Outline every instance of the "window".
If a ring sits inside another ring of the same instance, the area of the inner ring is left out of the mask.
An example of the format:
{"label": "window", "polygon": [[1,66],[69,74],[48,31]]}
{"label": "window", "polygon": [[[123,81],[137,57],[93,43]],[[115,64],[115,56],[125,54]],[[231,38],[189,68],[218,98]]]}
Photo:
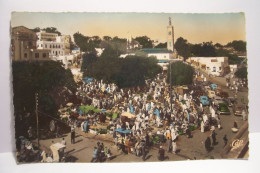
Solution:
{"label": "window", "polygon": [[39,53],[35,53],[35,58],[39,58]]}
{"label": "window", "polygon": [[50,45],[50,48],[52,48],[52,45]]}
{"label": "window", "polygon": [[46,58],[47,55],[45,54],[47,53],[43,53],[43,58]]}
{"label": "window", "polygon": [[24,53],[24,58],[27,58],[27,53]]}
{"label": "window", "polygon": [[216,72],[216,67],[213,67],[213,72]]}
{"label": "window", "polygon": [[47,45],[45,45],[45,48],[47,48]]}
{"label": "window", "polygon": [[219,68],[220,72],[222,69],[220,66]]}

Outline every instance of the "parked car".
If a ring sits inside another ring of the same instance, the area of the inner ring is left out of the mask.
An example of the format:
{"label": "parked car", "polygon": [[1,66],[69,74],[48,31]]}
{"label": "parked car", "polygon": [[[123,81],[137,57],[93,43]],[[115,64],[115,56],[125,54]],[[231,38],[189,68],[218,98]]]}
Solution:
{"label": "parked car", "polygon": [[238,116],[242,116],[243,106],[241,105],[233,105],[233,111],[234,115]]}
{"label": "parked car", "polygon": [[221,97],[217,96],[215,96],[213,100],[216,105],[219,105],[221,103],[225,103],[225,102]]}
{"label": "parked car", "polygon": [[219,103],[217,113],[219,115],[230,115],[230,111],[226,103]]}
{"label": "parked car", "polygon": [[203,106],[208,106],[209,105],[209,101],[208,96],[200,96],[200,102],[201,102]]}
{"label": "parked car", "polygon": [[211,90],[208,90],[208,97],[211,99],[215,97],[216,95],[215,96],[215,91]]}
{"label": "parked car", "polygon": [[211,89],[214,91],[218,86],[218,85],[213,83],[212,85],[211,83]]}

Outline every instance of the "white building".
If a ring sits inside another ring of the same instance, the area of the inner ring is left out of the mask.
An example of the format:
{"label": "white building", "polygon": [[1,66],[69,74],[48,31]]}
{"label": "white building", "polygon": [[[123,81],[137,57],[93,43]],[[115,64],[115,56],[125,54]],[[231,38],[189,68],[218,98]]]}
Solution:
{"label": "white building", "polygon": [[50,51],[50,55],[48,55],[52,58],[53,57],[62,56],[70,54],[70,47],[71,37],[68,35],[64,35],[60,36],[59,37],[57,33],[46,33],[45,31],[41,31],[36,33],[38,38],[37,43],[37,49],[47,49]]}
{"label": "white building", "polygon": [[228,57],[191,57],[187,59],[187,62],[192,63],[190,64],[201,69],[207,72],[209,75],[220,76],[224,75],[224,74],[229,66],[228,61]]}

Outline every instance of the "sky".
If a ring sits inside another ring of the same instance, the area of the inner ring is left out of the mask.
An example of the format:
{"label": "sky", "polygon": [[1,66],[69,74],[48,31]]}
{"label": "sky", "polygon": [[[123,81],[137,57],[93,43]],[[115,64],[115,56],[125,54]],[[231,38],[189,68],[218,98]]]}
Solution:
{"label": "sky", "polygon": [[92,36],[96,35],[101,37],[106,36],[126,38],[130,35],[134,38],[138,36],[143,36],[145,35],[152,39],[161,42],[166,42],[167,38],[167,27],[169,23],[169,17],[171,17],[174,28],[175,42],[177,38],[182,37],[192,44],[212,41],[214,43],[226,44],[234,40],[246,40],[245,21],[245,17],[244,13],[185,13],[68,13],[24,12],[13,12],[11,19],[11,27],[22,26],[32,29],[36,27],[44,28],[49,27],[55,27],[63,34],[72,36],[76,31],[86,36]]}

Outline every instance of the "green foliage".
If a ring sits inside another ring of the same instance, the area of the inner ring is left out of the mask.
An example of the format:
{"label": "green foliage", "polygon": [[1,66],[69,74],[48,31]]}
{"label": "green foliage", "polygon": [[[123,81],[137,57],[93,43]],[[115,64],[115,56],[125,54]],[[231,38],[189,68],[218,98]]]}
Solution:
{"label": "green foliage", "polygon": [[93,106],[91,105],[87,105],[85,106],[80,106],[79,108],[84,114],[88,114],[97,113],[101,112],[101,109],[97,109]]}
{"label": "green foliage", "polygon": [[[116,37],[113,38],[113,39],[110,37],[106,36],[102,42],[101,42],[100,46],[101,48],[105,48],[105,51],[102,53],[106,56],[110,56],[110,57],[112,56],[117,57],[121,54],[126,52],[127,42],[127,40],[125,39],[120,38]],[[111,55],[111,51],[115,51],[112,53]]]}
{"label": "green foliage", "polygon": [[92,53],[85,53],[83,56],[83,62],[82,60],[81,70],[84,74],[84,76],[89,76],[87,75],[91,76],[92,75],[88,74],[88,69],[90,69],[93,63],[97,61],[97,57],[96,54]]}
{"label": "green foliage", "polygon": [[243,79],[247,79],[247,67],[243,67],[239,69],[235,72],[236,77]]}
{"label": "green foliage", "polygon": [[197,126],[195,125],[190,125],[189,128],[192,132],[193,131],[197,129]]}
{"label": "green foliage", "polygon": [[[171,66],[172,85],[187,85],[192,84],[193,77],[194,71],[194,69],[190,66],[181,62],[174,62],[176,63],[172,63]],[[167,81],[169,84],[170,75],[170,71],[168,72],[167,77]],[[171,69],[168,67],[169,70]]]}
{"label": "green foliage", "polygon": [[188,41],[184,39],[181,37],[177,39],[174,46],[180,56],[184,57],[184,59],[187,59],[190,55],[190,47],[188,42],[186,42]]}
{"label": "green foliage", "polygon": [[216,49],[216,54],[217,56],[221,56],[228,57],[228,63],[231,64],[240,64],[243,60],[245,58],[240,58],[236,55],[232,54],[231,55],[229,51],[222,48],[218,49]]}
{"label": "green foliage", "polygon": [[95,52],[95,48],[96,48],[100,47],[101,39],[97,36],[89,37],[85,36],[78,32],[76,33],[74,33],[73,38],[74,36],[74,40],[76,44],[82,51],[87,52]]}
{"label": "green foliage", "polygon": [[51,98],[49,98],[48,93],[56,87],[60,87],[64,86],[73,92],[77,91],[76,90],[76,85],[73,79],[72,73],[70,71],[63,68],[61,63],[53,61],[48,61],[44,62],[13,62],[12,66],[13,74],[13,82],[14,102],[15,112],[34,112],[35,102],[35,92],[39,93],[39,97],[43,96],[42,101],[47,104],[45,110],[53,110],[53,113],[55,113],[55,109],[50,105],[53,103]]}
{"label": "green foliage", "polygon": [[38,27],[35,28],[31,30],[35,32],[40,32],[40,28]]}
{"label": "green foliage", "polygon": [[148,37],[146,36],[138,36],[140,37],[136,37],[135,40],[139,42],[140,45],[142,45],[142,48],[153,48],[152,40]]}
{"label": "green foliage", "polygon": [[230,42],[225,46],[229,47],[233,47],[236,51],[242,52],[246,52],[246,42],[241,40],[237,41],[238,40],[233,40],[235,41]]}
{"label": "green foliage", "polygon": [[143,86],[146,79],[153,79],[157,74],[161,72],[161,67],[157,65],[157,61],[153,58],[134,56],[128,56],[123,59],[118,58],[117,53],[114,49],[108,47],[103,53],[97,60],[98,61],[93,62],[84,75],[87,75],[88,77],[92,77],[98,80],[102,80],[106,83],[114,83],[118,85],[118,87],[122,88],[138,86]]}
{"label": "green foliage", "polygon": [[52,27],[49,27],[42,29],[48,33],[57,33],[60,37],[61,33],[56,29],[58,28]]}
{"label": "green foliage", "polygon": [[191,49],[191,54],[192,56],[207,57],[214,57],[218,54],[216,54],[216,50],[212,43],[213,42],[203,42],[203,44],[199,44],[189,45],[191,46],[190,51]]}
{"label": "green foliage", "polygon": [[157,144],[158,143],[160,138],[158,137],[160,136],[155,136],[152,140],[153,144]]}
{"label": "green foliage", "polygon": [[151,79],[155,78],[156,75],[161,72],[161,67],[157,65],[157,61],[155,59],[146,57],[131,56],[127,56],[126,58],[121,61],[120,66],[121,64],[120,72],[115,74],[115,83],[121,88],[129,87],[142,86],[145,84],[145,80],[147,79]]}
{"label": "green foliage", "polygon": [[150,95],[148,95],[147,98],[148,102],[150,100],[152,100],[152,96]]}
{"label": "green foliage", "polygon": [[159,43],[156,47],[155,45],[155,48],[167,48],[167,42],[163,43]]}

